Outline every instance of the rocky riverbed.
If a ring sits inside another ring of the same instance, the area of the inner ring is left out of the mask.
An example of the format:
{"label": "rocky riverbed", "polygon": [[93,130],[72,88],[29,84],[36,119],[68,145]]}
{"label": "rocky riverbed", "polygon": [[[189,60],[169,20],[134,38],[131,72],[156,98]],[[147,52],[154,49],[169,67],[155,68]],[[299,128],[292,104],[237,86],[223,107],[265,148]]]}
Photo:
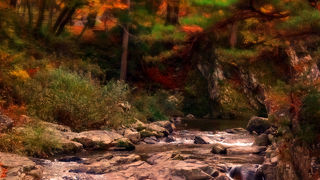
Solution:
{"label": "rocky riverbed", "polygon": [[[174,128],[182,122],[178,121],[167,121],[145,124],[139,121],[130,128],[126,128],[115,131],[100,130],[77,133],[71,131],[68,127],[47,123],[50,131],[56,135],[64,145],[60,152],[67,155],[61,155],[48,159],[42,159],[22,157],[16,155],[4,153],[0,153],[0,159],[3,179],[33,179],[56,180],[86,180],[95,179],[99,180],[130,179],[178,179],[217,179],[221,180],[236,179],[262,179],[268,175],[264,172],[272,173],[272,168],[267,168],[263,164],[267,153],[273,163],[277,162],[277,157],[271,149],[267,147],[272,139],[274,131],[270,125],[251,124],[248,131],[242,128],[236,128],[221,130],[203,131],[196,129],[192,129],[183,130]],[[260,137],[255,130],[259,131]]]}

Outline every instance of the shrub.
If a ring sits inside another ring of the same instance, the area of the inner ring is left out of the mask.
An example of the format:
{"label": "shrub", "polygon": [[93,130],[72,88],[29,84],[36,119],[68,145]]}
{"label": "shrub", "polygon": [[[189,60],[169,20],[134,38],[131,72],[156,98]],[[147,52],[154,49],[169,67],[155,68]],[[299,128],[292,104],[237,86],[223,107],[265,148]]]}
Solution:
{"label": "shrub", "polygon": [[0,136],[0,150],[6,152],[11,152],[26,155],[38,157],[46,157],[55,154],[56,150],[61,149],[61,144],[59,144],[55,137],[46,131],[46,127],[36,122],[32,122],[22,129],[14,130],[7,134]]}
{"label": "shrub", "polygon": [[132,119],[132,114],[130,110],[124,110],[119,104],[126,99],[127,91],[130,91],[125,84],[111,81],[105,87],[101,87],[95,84],[89,79],[61,69],[57,69],[55,70],[39,72],[34,78],[29,80],[25,85],[24,97],[27,99],[27,105],[30,114],[46,121],[56,122],[67,125],[78,131],[95,128],[101,128],[105,126],[115,127],[128,122]]}
{"label": "shrub", "polygon": [[176,115],[181,113],[179,110],[180,101],[174,96],[170,96],[169,92],[163,91],[159,91],[153,94],[150,94],[143,92],[136,95],[131,100],[132,103],[135,107],[140,115],[145,118],[145,120],[151,121],[155,121],[168,120],[169,118],[168,116]]}
{"label": "shrub", "polygon": [[304,98],[300,116],[300,120],[301,129],[298,135],[302,141],[309,143],[313,143],[316,142],[317,135],[318,137],[320,133],[320,125],[319,121],[320,117],[320,92],[314,91],[312,92],[311,92]]}

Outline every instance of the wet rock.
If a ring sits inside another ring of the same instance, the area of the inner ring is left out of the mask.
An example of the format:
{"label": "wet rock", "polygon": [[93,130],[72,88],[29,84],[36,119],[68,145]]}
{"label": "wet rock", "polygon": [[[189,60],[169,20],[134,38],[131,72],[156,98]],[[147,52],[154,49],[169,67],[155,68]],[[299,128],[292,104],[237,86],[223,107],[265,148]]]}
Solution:
{"label": "wet rock", "polygon": [[170,143],[170,142],[174,142],[175,140],[175,138],[174,137],[169,135],[169,136],[165,138],[165,142]]}
{"label": "wet rock", "polygon": [[65,162],[80,162],[83,160],[79,157],[75,156],[65,156],[67,157],[63,157],[59,159],[58,160],[58,161]]}
{"label": "wet rock", "polygon": [[268,135],[264,134],[259,135],[258,137],[256,137],[254,142],[253,145],[258,146],[267,146],[271,143],[270,142],[268,138]]}
{"label": "wet rock", "polygon": [[126,129],[124,132],[124,137],[129,139],[130,141],[134,143],[138,143],[140,140],[141,136],[139,132],[131,130],[132,129]]}
{"label": "wet rock", "polygon": [[230,129],[224,130],[228,133],[234,134],[241,133],[245,133],[248,131],[242,128],[232,128],[234,129]]}
{"label": "wet rock", "polygon": [[243,146],[245,147],[231,147],[227,149],[227,154],[229,155],[233,155],[250,154],[260,154],[264,152],[265,150],[266,152],[266,147],[264,146],[248,146],[250,147]]}
{"label": "wet rock", "polygon": [[254,131],[258,133],[258,134],[262,134],[263,133],[268,129],[271,127],[271,123],[269,122],[267,118],[257,117],[252,117],[249,121],[246,129],[250,132],[252,133]]}
{"label": "wet rock", "polygon": [[194,141],[195,144],[212,144],[213,142],[209,137],[205,136],[195,136]]}
{"label": "wet rock", "polygon": [[0,133],[4,132],[12,128],[13,126],[13,120],[7,116],[5,115],[0,114]]}
{"label": "wet rock", "polygon": [[103,130],[94,130],[90,131],[86,131],[79,133],[73,133],[72,136],[72,140],[80,143],[87,149],[107,149],[113,145],[112,142],[113,142],[118,139],[122,138],[123,137],[119,134],[115,132]]}
{"label": "wet rock", "polygon": [[227,151],[227,148],[221,144],[217,143],[215,145],[214,143],[211,151],[211,153],[218,154],[226,154],[227,153],[226,149]]}
{"label": "wet rock", "polygon": [[262,177],[258,176],[257,177],[256,170],[259,167],[255,165],[242,165],[244,166],[240,166],[234,167],[232,168],[229,173],[230,177],[236,179],[253,180],[262,180]]}

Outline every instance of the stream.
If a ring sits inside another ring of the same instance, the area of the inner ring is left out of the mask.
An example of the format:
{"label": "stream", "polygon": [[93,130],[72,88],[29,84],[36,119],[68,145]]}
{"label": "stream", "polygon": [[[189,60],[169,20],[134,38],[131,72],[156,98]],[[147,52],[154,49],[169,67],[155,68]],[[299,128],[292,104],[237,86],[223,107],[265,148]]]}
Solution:
{"label": "stream", "polygon": [[[221,180],[226,179],[241,179],[245,180],[258,179],[255,175],[255,171],[264,160],[264,149],[261,147],[256,147],[252,146],[255,137],[243,129],[247,121],[230,120],[196,119],[198,120],[182,120],[176,123],[177,129],[167,137],[156,139],[151,139],[149,143],[142,142],[137,145],[135,151],[122,151],[84,152],[71,156],[56,157],[52,159],[38,159],[37,163],[44,167],[43,176],[43,180],[97,180],[154,179],[217,179]],[[212,145],[218,143],[228,148],[227,154],[215,154],[211,153]]]}

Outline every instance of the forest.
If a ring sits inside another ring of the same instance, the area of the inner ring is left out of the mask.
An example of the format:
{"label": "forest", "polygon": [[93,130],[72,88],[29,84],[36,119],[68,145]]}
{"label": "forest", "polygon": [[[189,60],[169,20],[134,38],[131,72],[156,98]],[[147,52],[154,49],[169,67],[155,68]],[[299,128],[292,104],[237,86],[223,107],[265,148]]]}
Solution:
{"label": "forest", "polygon": [[35,180],[119,180],[136,179],[165,180],[196,180],[205,179],[228,180],[320,180],[320,2],[316,0],[0,0],[0,179]]}

